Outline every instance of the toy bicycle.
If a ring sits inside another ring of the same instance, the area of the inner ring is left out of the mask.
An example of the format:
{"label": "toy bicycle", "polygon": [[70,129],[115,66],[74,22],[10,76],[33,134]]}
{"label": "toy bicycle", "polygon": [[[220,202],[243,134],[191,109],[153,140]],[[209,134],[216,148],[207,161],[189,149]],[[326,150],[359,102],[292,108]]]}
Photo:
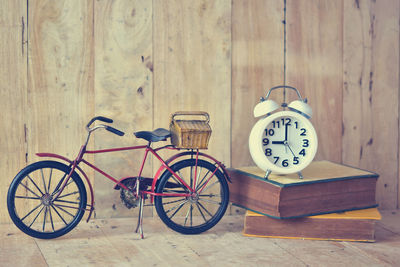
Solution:
{"label": "toy bicycle", "polygon": [[[50,153],[37,153],[36,156],[57,159],[40,161],[27,166],[18,173],[10,185],[7,198],[8,211],[13,222],[21,231],[35,238],[49,239],[61,236],[69,232],[79,223],[85,212],[89,212],[87,223],[95,210],[93,188],[87,176],[79,165],[83,163],[109,179],[117,185],[113,188],[120,191],[120,196],[124,204],[129,208],[139,206],[139,212],[136,230],[143,239],[143,209],[145,199],[150,198],[151,205],[155,205],[157,213],[163,222],[170,228],[180,233],[187,234],[198,234],[208,230],[217,224],[224,214],[229,203],[228,175],[223,164],[211,156],[201,152],[197,149],[189,149],[178,153],[166,160],[161,158],[157,152],[165,149],[178,151],[182,149],[170,144],[156,148],[152,148],[152,143],[166,140],[171,137],[171,132],[165,129],[159,128],[153,131],[141,131],[133,133],[136,137],[147,141],[147,145],[134,146],[97,150],[87,150],[87,145],[92,133],[97,130],[104,129],[122,137],[124,133],[106,124],[91,125],[98,120],[107,123],[113,123],[112,119],[99,116],[90,120],[86,127],[88,132],[86,140],[75,159],[71,160],[59,155]],[[83,158],[87,154],[95,154],[115,152],[130,150],[144,150],[144,155],[138,175],[134,177],[126,177],[118,180]],[[152,179],[141,176],[149,152],[162,164]],[[87,190],[90,194],[90,202],[87,197]],[[86,187],[81,177],[86,181]]]}

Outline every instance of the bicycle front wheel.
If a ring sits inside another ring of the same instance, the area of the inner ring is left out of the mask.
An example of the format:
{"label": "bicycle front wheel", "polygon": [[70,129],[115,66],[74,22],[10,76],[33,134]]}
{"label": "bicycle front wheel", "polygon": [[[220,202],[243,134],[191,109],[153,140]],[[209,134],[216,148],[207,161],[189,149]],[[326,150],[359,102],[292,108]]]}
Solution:
{"label": "bicycle front wheel", "polygon": [[56,198],[61,186],[70,172],[71,168],[59,162],[51,161],[41,161],[32,164],[26,167],[17,174],[10,186],[7,198],[7,202],[9,214],[14,223],[20,230],[29,235],[36,238],[46,239],[55,238],[65,234],[72,230],[80,221],[84,213],[86,205],[86,190],[82,181],[76,172],[73,172],[69,180],[61,194]]}
{"label": "bicycle front wheel", "polygon": [[[164,196],[155,196],[155,204],[156,210],[160,218],[167,226],[176,231],[185,234],[198,234],[208,230],[217,224],[224,215],[228,205],[229,199],[229,189],[225,177],[215,165],[203,160],[197,160],[197,166],[195,159],[187,159],[176,163],[170,168],[187,184],[196,191],[192,194],[187,187],[173,175],[168,170],[164,172],[156,189],[156,193],[164,194]],[[190,194],[191,196],[181,197],[183,196],[172,196],[167,194]]]}

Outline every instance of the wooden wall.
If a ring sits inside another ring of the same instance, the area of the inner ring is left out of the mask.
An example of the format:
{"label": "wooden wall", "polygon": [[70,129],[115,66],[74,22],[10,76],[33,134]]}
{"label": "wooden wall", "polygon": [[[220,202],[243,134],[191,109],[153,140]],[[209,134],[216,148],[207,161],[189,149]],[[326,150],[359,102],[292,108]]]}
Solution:
{"label": "wooden wall", "polygon": [[[8,186],[18,170],[27,164],[39,160],[33,153],[50,151],[73,157],[85,137],[84,125],[93,115],[104,115],[114,118],[116,127],[126,131],[127,135],[121,138],[105,132],[97,134],[92,145],[97,148],[143,143],[134,139],[131,132],[168,126],[170,113],[177,110],[207,110],[210,114],[213,131],[209,152],[229,166],[235,167],[252,164],[247,145],[250,129],[256,121],[252,116],[253,107],[269,88],[283,83],[285,76],[288,85],[296,86],[309,101],[315,115],[312,119],[319,137],[319,148],[316,158],[332,160],[374,171],[380,174],[377,191],[377,199],[381,207],[387,209],[398,208],[400,195],[399,124],[399,33],[400,5],[398,0],[311,1],[303,0],[202,0],[196,1],[174,0],[133,1],[77,0],[52,1],[40,0],[0,0],[0,102],[3,114],[0,124],[1,171],[0,190],[0,222],[9,222],[5,204]],[[123,208],[111,182],[91,173],[94,181],[98,217],[128,216],[133,212]],[[97,156],[93,160],[115,176],[128,176],[136,174],[142,154],[130,152]],[[144,172],[150,176],[156,166],[156,161],[150,161]],[[284,41],[286,37],[286,73],[284,73]],[[273,98],[282,102],[283,93],[274,93]],[[290,93],[287,98],[294,99]]]}

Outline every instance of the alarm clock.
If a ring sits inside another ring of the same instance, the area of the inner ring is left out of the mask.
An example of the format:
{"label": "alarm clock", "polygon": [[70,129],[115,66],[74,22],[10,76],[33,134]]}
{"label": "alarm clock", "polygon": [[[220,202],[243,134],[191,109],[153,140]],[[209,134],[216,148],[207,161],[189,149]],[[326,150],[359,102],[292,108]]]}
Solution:
{"label": "alarm clock", "polygon": [[[300,93],[296,88],[289,86],[277,86],[270,89],[266,97],[261,99],[254,109],[254,117],[261,117],[252,128],[249,138],[249,147],[251,156],[256,165],[266,172],[265,178],[268,179],[269,173],[274,172],[280,174],[289,174],[297,172],[300,178],[303,178],[301,171],[312,162],[317,150],[318,145],[317,134],[312,124],[309,120],[312,115],[312,109],[307,103],[307,99],[302,99]],[[297,94],[299,99],[292,102],[288,105],[283,102],[281,106],[289,109],[272,113],[280,107],[275,101],[268,99],[272,91],[281,88],[293,89]]]}

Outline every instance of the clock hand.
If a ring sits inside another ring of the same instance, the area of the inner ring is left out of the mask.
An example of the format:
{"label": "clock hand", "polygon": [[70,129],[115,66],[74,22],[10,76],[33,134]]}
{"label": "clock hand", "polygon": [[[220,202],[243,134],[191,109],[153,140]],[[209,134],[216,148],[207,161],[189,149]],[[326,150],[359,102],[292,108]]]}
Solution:
{"label": "clock hand", "polygon": [[286,143],[285,146],[289,148],[289,149],[295,158],[295,155],[293,151],[289,145],[290,144]]}
{"label": "clock hand", "polygon": [[287,141],[288,135],[288,123],[286,123],[285,126],[285,140],[283,141]]}
{"label": "clock hand", "polygon": [[288,140],[287,142],[288,134],[288,123],[286,123],[285,126],[285,141],[284,139],[285,145],[285,151],[287,154],[287,150],[286,143],[288,147]]}
{"label": "clock hand", "polygon": [[272,141],[272,144],[280,144],[285,145],[285,141]]}

